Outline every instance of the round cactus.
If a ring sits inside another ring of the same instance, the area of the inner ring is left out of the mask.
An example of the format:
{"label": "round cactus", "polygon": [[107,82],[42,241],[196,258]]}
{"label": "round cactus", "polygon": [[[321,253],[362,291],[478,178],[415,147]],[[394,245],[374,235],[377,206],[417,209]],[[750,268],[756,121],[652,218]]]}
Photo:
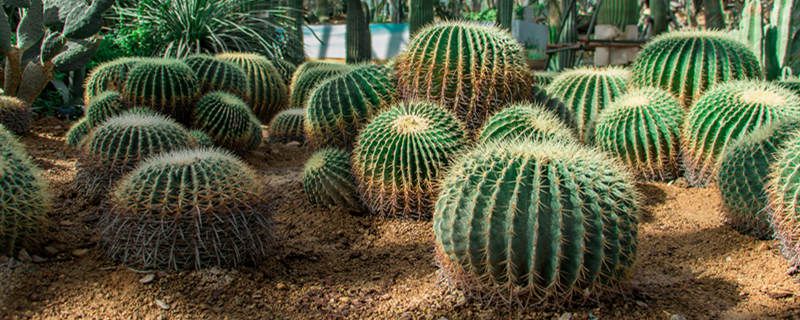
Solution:
{"label": "round cactus", "polygon": [[214,145],[214,141],[204,132],[200,130],[190,130],[189,133],[192,138],[193,138],[194,144],[195,146],[200,147],[213,147]]}
{"label": "round cactus", "polygon": [[69,147],[77,148],[81,146],[83,141],[88,135],[91,130],[91,126],[90,126],[87,121],[85,117],[72,125],[66,134],[66,142]]}
{"label": "round cactus", "polygon": [[246,150],[255,150],[259,148],[263,140],[263,130],[261,124],[258,119],[253,115],[250,122],[251,124],[250,129],[251,133],[247,141],[247,145]]}
{"label": "round cactus", "polygon": [[244,101],[231,94],[217,91],[207,94],[197,103],[194,116],[195,122],[194,127],[201,130],[209,135],[216,145],[221,146],[230,150],[239,152],[246,151],[250,151],[250,143],[252,138],[254,125],[260,125],[257,120]]}
{"label": "round cactus", "polygon": [[355,181],[351,169],[351,163],[349,153],[343,150],[335,148],[324,148],[319,150],[309,158],[305,165],[303,173],[303,186],[305,193],[312,204],[327,206],[339,206],[352,211],[359,211],[362,207],[357,192]]}
{"label": "round cactus", "polygon": [[289,85],[291,81],[293,75],[297,68],[297,66],[292,63],[287,61],[283,59],[278,59],[272,61],[278,72],[282,77],[284,84]]}
{"label": "round cactus", "polygon": [[304,108],[309,97],[313,89],[322,82],[326,80],[349,71],[351,67],[343,64],[333,63],[308,62],[301,65],[295,72],[291,84],[291,106],[294,108]]}
{"label": "round cactus", "polygon": [[577,135],[580,141],[591,145],[594,141],[594,127],[598,117],[603,110],[610,105],[614,99],[626,93],[627,83],[630,77],[630,72],[620,68],[599,68],[585,67],[571,70],[560,73],[547,88],[547,92],[562,100],[572,114],[575,121],[573,125],[577,130]]}
{"label": "round cactus", "polygon": [[572,143],[576,142],[571,130],[554,114],[546,109],[545,107],[537,104],[518,104],[506,108],[497,113],[487,120],[485,125],[481,131],[478,138],[479,142],[484,143],[504,140],[508,141],[524,139],[539,142],[555,140]]}
{"label": "round cactus", "polygon": [[205,268],[214,266],[229,267],[260,262],[267,254],[271,237],[270,221],[261,199],[261,186],[254,171],[230,154],[211,149],[194,149],[177,151],[160,155],[143,163],[121,181],[112,196],[112,208],[110,213],[102,216],[100,221],[101,243],[110,257],[126,265],[148,269],[167,269],[176,270]]}
{"label": "round cactus", "polygon": [[800,95],[800,78],[790,78],[792,79],[781,80],[783,81],[778,81],[778,84],[782,85],[784,87],[793,91],[797,94]]}
{"label": "round cactus", "polygon": [[393,85],[388,77],[388,70],[383,67],[375,65],[363,65],[348,72],[325,81],[318,85],[312,92],[306,105],[305,132],[311,144],[318,148],[329,146],[333,146],[350,149],[359,130],[375,115],[383,108],[392,103],[395,93]]}
{"label": "round cactus", "polygon": [[250,99],[247,101],[252,110],[261,122],[268,123],[272,118],[276,114],[288,106],[288,90],[284,82],[282,77],[274,65],[267,59],[261,55],[249,53],[224,53],[216,56],[221,60],[231,62],[241,67],[245,72],[248,79]]}
{"label": "round cactus", "polygon": [[533,75],[534,80],[534,84],[538,86],[543,88],[549,85],[555,78],[558,74],[558,72],[557,72],[538,71],[540,72],[535,72]]}
{"label": "round cactus", "polygon": [[205,54],[196,54],[188,57],[183,60],[194,72],[199,81],[202,94],[212,91],[224,91],[238,96],[244,100],[248,100],[250,87],[246,73],[240,66],[231,62],[221,60]]}
{"label": "round cactus", "polygon": [[84,100],[84,104],[89,104],[91,100],[94,96],[106,91],[122,91],[128,73],[135,65],[143,60],[142,58],[120,58],[112,61],[103,63],[94,68],[89,74],[85,83]]}
{"label": "round cactus", "polygon": [[287,143],[292,141],[296,141],[301,143],[305,143],[305,135],[303,129],[303,124],[305,115],[305,111],[302,109],[289,109],[283,111],[275,116],[269,125],[269,141],[273,143]]}
{"label": "round cactus", "polygon": [[622,160],[632,171],[635,175],[645,180],[670,180],[676,178],[679,173],[680,136],[684,115],[684,110],[675,98],[665,91],[655,88],[648,88],[634,90],[616,99],[611,106],[602,112],[598,120],[595,136],[596,146]]}
{"label": "round cactus", "polygon": [[190,123],[191,111],[199,93],[199,83],[192,69],[181,61],[172,59],[149,59],[138,62],[129,72],[122,93],[124,99],[129,105],[149,107],[159,112],[172,117],[183,123]]}
{"label": "round cactus", "polygon": [[438,105],[426,102],[413,102],[396,105],[375,117],[361,132],[357,137],[353,157],[353,170],[362,199],[371,212],[388,217],[404,217],[424,219],[431,217],[432,202],[438,176],[448,165],[453,157],[467,147],[467,138],[461,124],[454,116]]}
{"label": "round cactus", "polygon": [[759,81],[735,81],[717,85],[709,91],[694,104],[688,113],[682,135],[683,155],[686,177],[689,184],[695,186],[702,186],[714,181],[722,155],[730,144],[761,127],[770,125],[779,121],[792,121],[800,118],[800,98],[788,90],[777,85]]}
{"label": "round cactus", "polygon": [[532,96],[531,101],[545,107],[545,109],[552,112],[569,128],[574,131],[576,131],[575,125],[576,121],[572,113],[568,107],[557,97],[548,93],[544,88],[538,85],[534,85],[532,88]]}
{"label": "round cactus", "polygon": [[636,254],[639,207],[637,190],[624,169],[614,161],[597,152],[574,145],[549,142],[537,143],[528,141],[520,143],[492,143],[479,147],[458,160],[443,180],[433,219],[437,257],[445,272],[456,285],[479,294],[515,299],[520,303],[564,305],[577,298],[587,298],[615,292],[630,275]]}
{"label": "round cactus", "polygon": [[405,52],[397,57],[395,68],[397,73],[398,93],[402,99],[423,99],[439,103],[452,112],[465,123],[468,130],[476,132],[487,118],[507,104],[530,99],[529,84],[533,82],[533,76],[528,67],[522,46],[513,38],[509,32],[495,27],[462,22],[448,22],[429,26],[417,32],[410,42]]}
{"label": "round cactus", "polygon": [[717,178],[717,183],[725,210],[727,222],[738,231],[763,239],[771,238],[774,231],[769,220],[767,189],[768,178],[771,166],[785,143],[793,138],[800,127],[800,122],[791,121],[765,126],[738,140],[729,147],[723,156]]}
{"label": "round cactus", "polygon": [[0,96],[0,123],[12,132],[18,135],[22,135],[28,132],[32,118],[32,114],[31,110],[27,104],[21,100],[14,97],[6,96]]}
{"label": "round cactus", "polygon": [[86,118],[87,124],[91,128],[98,126],[108,119],[124,112],[127,108],[122,100],[121,95],[115,91],[107,91],[94,96],[91,100],[86,109]]}
{"label": "round cactus", "polygon": [[47,213],[50,207],[50,197],[45,180],[41,176],[39,170],[31,161],[24,148],[7,129],[0,125],[0,252],[12,256],[20,249],[32,247],[39,242],[48,222]]}
{"label": "round cactus", "polygon": [[718,83],[728,82],[733,80],[760,79],[762,73],[758,58],[747,46],[721,32],[703,31],[681,31],[664,34],[650,41],[639,54],[633,64],[633,72],[632,85],[642,87],[658,87],[670,92],[677,97],[680,103],[687,108],[705,92]]}
{"label": "round cactus", "polygon": [[785,142],[783,150],[778,153],[776,161],[773,165],[768,188],[769,209],[771,213],[771,221],[775,231],[775,237],[780,240],[782,247],[782,252],[788,259],[794,273],[800,266],[800,224],[800,207],[798,203],[800,199],[800,178],[797,174],[800,169],[800,136],[796,135]]}

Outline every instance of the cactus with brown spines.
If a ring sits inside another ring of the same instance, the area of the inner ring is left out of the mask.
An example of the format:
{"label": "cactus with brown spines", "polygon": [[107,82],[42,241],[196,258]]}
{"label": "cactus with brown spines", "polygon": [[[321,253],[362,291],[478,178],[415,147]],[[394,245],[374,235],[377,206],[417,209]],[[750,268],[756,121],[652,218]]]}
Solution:
{"label": "cactus with brown spines", "polygon": [[532,88],[532,94],[531,101],[545,107],[549,111],[557,115],[560,120],[568,127],[572,130],[576,132],[575,123],[575,119],[571,110],[557,97],[549,93],[542,87],[538,85],[534,85]]}
{"label": "cactus with brown spines", "polygon": [[318,85],[326,80],[345,73],[351,70],[351,66],[335,63],[306,62],[297,69],[293,76],[290,89],[291,103],[292,108],[304,108],[309,97],[312,91]]}
{"label": "cactus with brown spines", "polygon": [[129,71],[139,62],[146,59],[133,57],[124,57],[107,62],[102,63],[91,70],[86,79],[84,86],[84,103],[89,104],[93,97],[106,91],[115,91],[119,92],[123,90],[123,86]]}
{"label": "cactus with brown spines", "polygon": [[28,105],[23,101],[17,98],[8,96],[0,96],[0,122],[5,128],[18,135],[22,135],[28,132],[32,118],[32,112],[29,105]]}
{"label": "cactus with brown spines", "polygon": [[554,141],[559,141],[567,143],[578,143],[572,132],[554,113],[547,110],[544,106],[537,104],[516,104],[503,109],[488,119],[478,135],[478,141],[481,143],[487,143],[493,141],[506,141],[510,143],[519,140],[528,140],[537,142]]}
{"label": "cactus with brown spines", "polygon": [[359,199],[351,164],[350,154],[344,150],[336,148],[322,148],[313,154],[306,162],[303,172],[303,189],[310,202],[317,205],[326,206],[338,206],[351,211],[358,211],[362,209],[362,205]]}
{"label": "cactus with brown spines", "polygon": [[800,199],[800,184],[797,173],[800,169],[800,135],[793,135],[784,145],[782,150],[777,155],[776,160],[771,169],[767,191],[769,200],[770,220],[775,231],[775,238],[780,240],[782,253],[789,261],[791,267],[790,274],[795,274],[800,266],[800,226],[798,226],[800,207],[798,203]]}
{"label": "cactus with brown spines", "polygon": [[172,59],[148,59],[139,62],[129,71],[121,93],[124,100],[130,105],[147,107],[169,116],[185,124],[191,123],[192,109],[197,100],[200,93],[199,83],[193,70],[180,60]]}
{"label": "cactus with brown spines", "polygon": [[216,91],[207,94],[197,102],[194,112],[194,128],[201,130],[207,134],[215,144],[235,152],[247,152],[252,150],[253,126],[260,126],[258,120],[244,101],[229,93]]}
{"label": "cactus with brown spines", "polygon": [[223,53],[216,56],[219,59],[234,63],[242,68],[247,76],[248,80],[250,98],[246,101],[252,110],[261,122],[268,123],[274,115],[283,110],[288,106],[289,97],[287,88],[281,75],[271,61],[260,55],[252,53]]}
{"label": "cactus with brown spines", "polygon": [[292,141],[296,141],[302,143],[306,141],[303,125],[305,114],[305,110],[301,109],[288,109],[277,114],[269,124],[269,134],[268,132],[269,141],[273,143],[287,143]]}
{"label": "cactus with brown spines", "polygon": [[183,61],[194,71],[196,76],[200,83],[200,87],[201,95],[213,91],[221,91],[230,93],[235,95],[246,101],[249,99],[249,93],[250,87],[248,78],[246,73],[239,65],[204,54],[196,54],[184,58]]}
{"label": "cactus with brown spines", "polygon": [[120,114],[126,111],[127,107],[123,101],[121,95],[115,91],[107,91],[94,96],[86,107],[86,119],[87,125],[91,128],[98,126],[107,119]]}
{"label": "cactus with brown spines", "polygon": [[67,132],[65,137],[67,145],[74,148],[79,148],[84,140],[88,135],[91,130],[91,126],[87,122],[86,118],[83,118],[73,124]]}
{"label": "cactus with brown spines", "polygon": [[550,84],[555,78],[558,74],[558,72],[546,71],[537,71],[533,73],[534,80],[534,84],[543,88],[544,88]]}

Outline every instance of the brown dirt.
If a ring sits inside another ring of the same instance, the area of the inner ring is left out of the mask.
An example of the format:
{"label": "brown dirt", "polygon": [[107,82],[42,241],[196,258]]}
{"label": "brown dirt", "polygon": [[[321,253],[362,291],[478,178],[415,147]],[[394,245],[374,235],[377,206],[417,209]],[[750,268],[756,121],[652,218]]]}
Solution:
{"label": "brown dirt", "polygon": [[[574,319],[612,318],[635,319],[668,319],[676,313],[689,319],[702,318],[738,319],[788,317],[800,314],[800,285],[785,273],[787,266],[775,241],[761,241],[739,234],[724,225],[717,189],[689,189],[669,184],[647,184],[640,186],[647,199],[640,235],[639,263],[628,294],[582,308],[544,312],[508,309],[499,304],[475,301],[441,283],[433,259],[431,223],[357,217],[338,210],[314,208],[305,199],[300,182],[302,164],[309,154],[303,147],[265,146],[246,160],[258,169],[271,192],[269,197],[274,206],[278,242],[274,257],[259,267],[234,270],[215,269],[168,274],[158,273],[153,283],[140,284],[144,272],[128,269],[105,259],[96,247],[92,225],[102,208],[84,205],[68,187],[75,174],[76,152],[65,148],[62,137],[68,126],[55,119],[38,120],[32,134],[22,140],[43,170],[57,197],[52,218],[54,222],[49,251],[30,254],[44,257],[44,262],[7,261],[0,268],[0,318],[70,319],[75,318],[102,319],[207,319],[410,318],[555,318],[570,312]],[[158,306],[157,299],[170,305],[167,310]]]}

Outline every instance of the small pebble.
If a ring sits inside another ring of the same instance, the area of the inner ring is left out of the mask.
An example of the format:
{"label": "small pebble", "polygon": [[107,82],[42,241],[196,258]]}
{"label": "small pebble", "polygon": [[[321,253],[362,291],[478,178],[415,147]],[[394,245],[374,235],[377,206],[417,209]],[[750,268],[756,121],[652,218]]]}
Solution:
{"label": "small pebble", "polygon": [[73,256],[78,257],[82,257],[86,255],[89,251],[88,249],[76,249],[71,252]]}
{"label": "small pebble", "polygon": [[143,284],[147,284],[152,282],[155,278],[155,274],[151,273],[150,273],[139,279],[139,282]]}
{"label": "small pebble", "polygon": [[670,316],[670,320],[686,320],[686,319],[683,315],[679,314],[673,314]]}
{"label": "small pebble", "polygon": [[170,305],[164,301],[159,299],[155,299],[155,302],[158,307],[164,310],[168,310],[170,309]]}

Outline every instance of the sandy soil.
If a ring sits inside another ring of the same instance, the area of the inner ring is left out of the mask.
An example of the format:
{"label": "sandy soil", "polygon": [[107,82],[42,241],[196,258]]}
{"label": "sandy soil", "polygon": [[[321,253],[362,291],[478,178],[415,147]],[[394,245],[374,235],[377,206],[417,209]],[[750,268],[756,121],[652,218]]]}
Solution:
{"label": "sandy soil", "polygon": [[211,319],[408,318],[489,319],[493,318],[628,319],[782,318],[800,315],[800,285],[786,274],[787,265],[775,241],[761,241],[739,234],[724,225],[718,193],[715,189],[689,189],[673,184],[646,184],[640,186],[648,201],[640,229],[638,266],[628,294],[576,309],[547,311],[513,310],[498,304],[473,300],[441,283],[433,258],[431,223],[388,220],[354,216],[342,211],[313,207],[305,200],[300,181],[302,164],[310,153],[300,146],[265,146],[246,160],[259,170],[269,188],[276,222],[278,242],[274,257],[259,267],[234,270],[215,269],[170,274],[156,273],[153,282],[141,283],[150,276],[147,272],[128,269],[105,259],[96,247],[93,225],[103,208],[82,204],[78,196],[69,190],[77,154],[64,146],[62,137],[68,126],[53,118],[38,121],[33,133],[22,140],[45,173],[57,196],[53,226],[46,250],[29,253],[30,259],[0,261],[0,318],[17,319]]}

